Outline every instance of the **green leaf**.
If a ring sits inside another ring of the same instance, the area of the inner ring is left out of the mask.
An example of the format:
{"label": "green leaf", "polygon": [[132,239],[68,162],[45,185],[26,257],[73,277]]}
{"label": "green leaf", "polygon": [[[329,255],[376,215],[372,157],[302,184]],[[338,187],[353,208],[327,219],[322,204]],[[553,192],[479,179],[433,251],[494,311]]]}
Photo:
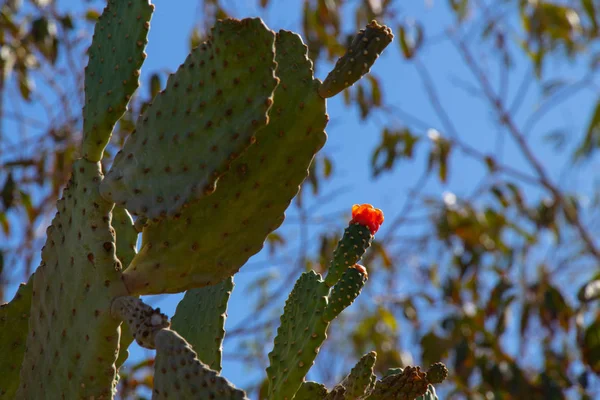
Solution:
{"label": "green leaf", "polygon": [[597,102],[592,115],[589,122],[585,137],[582,144],[580,145],[575,154],[575,158],[588,158],[593,152],[596,148],[600,146],[600,97]]}
{"label": "green leaf", "polygon": [[591,325],[587,327],[580,342],[580,345],[584,363],[590,367],[596,374],[600,374],[600,319],[597,318]]}
{"label": "green leaf", "polygon": [[150,93],[150,97],[153,98],[160,92],[162,84],[161,83],[160,75],[156,73],[155,73],[153,74],[152,74],[149,80]]}
{"label": "green leaf", "polygon": [[90,22],[97,22],[100,17],[100,12],[94,9],[88,9],[86,13],[85,14],[85,19]]}

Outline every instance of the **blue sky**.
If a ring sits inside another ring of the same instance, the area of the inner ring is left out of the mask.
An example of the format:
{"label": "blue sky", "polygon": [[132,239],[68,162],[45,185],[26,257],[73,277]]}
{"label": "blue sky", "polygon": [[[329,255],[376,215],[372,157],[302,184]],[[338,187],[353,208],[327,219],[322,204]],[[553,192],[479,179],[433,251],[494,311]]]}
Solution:
{"label": "blue sky", "polygon": [[[335,177],[323,189],[325,194],[342,190],[331,202],[321,203],[316,199],[307,198],[317,217],[348,210],[354,203],[371,203],[382,209],[390,220],[400,212],[410,190],[423,170],[427,154],[427,129],[434,128],[445,134],[414,67],[401,59],[398,43],[394,41],[378,61],[372,71],[380,77],[385,101],[395,105],[426,121],[426,125],[412,132],[422,137],[421,149],[414,161],[403,163],[392,172],[374,180],[369,166],[371,153],[378,143],[381,125],[375,121],[395,121],[378,116],[365,123],[358,119],[358,110],[344,106],[342,95],[328,101],[328,110],[331,120],[327,130],[329,139],[323,152],[335,160]],[[429,71],[446,109],[464,140],[483,152],[496,153],[496,126],[487,104],[456,86],[457,81],[473,81],[452,44],[443,38],[445,28],[451,25],[452,19],[446,8],[446,2],[437,1],[432,8],[423,1],[402,2],[401,14],[406,20],[415,19],[423,24],[427,37],[443,37],[434,44],[423,49],[420,58]],[[198,17],[196,0],[161,0],[156,0],[147,50],[148,57],[142,70],[142,91],[152,71],[175,71],[188,53],[188,37]],[[230,302],[227,329],[231,329],[246,317],[253,299],[247,292],[247,287],[257,276],[272,273],[275,277],[284,275],[287,267],[296,261],[293,256],[288,256],[285,262],[274,262],[264,251],[251,259],[235,278],[236,286]],[[540,123],[532,134],[537,138],[556,128],[567,128],[571,133],[571,144],[577,143],[572,137],[580,137],[595,99],[594,88],[583,92]],[[479,164],[454,152],[451,160],[449,181],[442,185],[435,177],[428,180],[423,192],[439,199],[446,190],[460,197],[469,193],[485,172]],[[271,29],[300,30],[299,16],[302,2],[279,2],[265,11],[247,1],[225,1],[228,11],[238,18],[260,15]],[[226,339],[225,344],[223,375],[241,388],[264,376],[264,371],[248,371],[227,352],[237,344]],[[535,139],[537,153],[557,182],[566,158],[556,154],[540,140]],[[524,100],[516,120],[522,124],[538,103],[540,93],[532,88]],[[293,217],[297,214],[293,206],[287,213],[290,217],[281,229],[292,248],[300,236]],[[508,138],[504,147],[502,161],[518,169],[526,165]],[[175,295],[150,300],[171,316],[181,296]],[[548,66],[549,75],[570,72],[574,81],[580,68],[556,63]],[[564,184],[571,188],[591,188],[589,176],[582,173]],[[516,72],[510,75],[520,78],[530,64],[514,51],[517,63]],[[340,218],[325,220],[325,227],[332,230],[342,230],[345,222]],[[487,69],[495,77],[498,70],[496,60],[481,58]],[[60,1],[67,9],[82,9],[82,1]],[[319,63],[317,77],[323,79],[331,66]],[[407,122],[399,115],[395,122],[388,122],[389,127],[401,127]],[[509,85],[509,99],[515,95],[518,82],[512,80]],[[134,347],[131,358],[136,360],[145,354]],[[540,192],[532,190],[526,194],[534,199]],[[265,343],[265,348],[270,351],[272,343]],[[584,170],[594,170],[592,164]]]}

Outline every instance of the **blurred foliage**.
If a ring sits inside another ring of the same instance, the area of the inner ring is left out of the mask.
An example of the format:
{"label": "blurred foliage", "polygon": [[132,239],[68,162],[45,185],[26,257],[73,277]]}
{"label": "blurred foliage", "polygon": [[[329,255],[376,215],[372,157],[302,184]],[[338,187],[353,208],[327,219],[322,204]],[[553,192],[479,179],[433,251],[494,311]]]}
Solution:
{"label": "blurred foliage", "polygon": [[[356,30],[375,18],[395,29],[397,47],[383,56],[393,69],[374,68],[370,76],[342,93],[344,103],[369,130],[378,130],[376,146],[367,149],[373,178],[410,188],[398,202],[398,209],[386,209],[386,225],[366,258],[370,279],[364,296],[334,326],[313,374],[331,386],[365,351],[377,350],[379,375],[392,366],[445,361],[450,368],[450,378],[440,392],[440,397],[475,399],[600,399],[600,270],[598,210],[600,195],[593,173],[600,141],[600,3],[595,0],[550,1],[506,0],[422,0],[423,14],[409,15],[404,2],[388,0],[302,0],[287,29],[300,30],[319,76],[325,76]],[[81,134],[82,79],[93,20],[97,20],[102,1],[87,1],[72,7],[58,7],[62,0],[13,0],[0,3],[0,297],[8,297],[4,290],[32,273],[58,193],[66,180]],[[270,343],[277,325],[279,305],[302,269],[326,272],[326,260],[339,238],[331,235],[348,216],[343,212],[324,214],[319,209],[344,191],[335,185],[344,163],[327,147],[315,160],[287,221],[297,227],[297,235],[279,231],[268,236],[266,248],[273,265],[286,265],[278,278],[256,266],[256,279],[246,295],[259,297],[250,315],[226,334],[239,345],[234,359],[257,371],[267,365],[265,342]],[[193,48],[203,41],[215,19],[239,15],[239,8],[252,6],[263,17],[277,22],[282,3],[268,0],[248,1],[198,0],[198,22],[188,41]],[[164,85],[165,73],[153,71],[116,129],[102,164],[108,166],[139,115]],[[420,81],[434,114],[426,120],[409,111],[413,93],[401,93],[402,103],[389,101],[409,70]],[[151,359],[128,365],[121,373],[120,398],[134,398],[152,383],[148,374]],[[469,111],[490,117],[495,129],[474,134],[469,122],[459,119],[450,90],[466,92],[477,108]],[[593,97],[586,119],[548,130],[545,117],[569,113],[568,102],[585,91]],[[426,62],[450,57],[470,76],[468,82],[449,79],[443,84],[430,73],[441,66]],[[440,13],[443,27],[427,23],[428,9]],[[439,193],[459,183],[471,186],[468,191]],[[542,145],[550,145],[556,157],[546,158]],[[476,136],[498,145],[483,149]],[[463,176],[480,175],[480,181],[462,182]],[[406,176],[408,165],[422,175]],[[262,381],[249,388],[258,396]],[[557,164],[567,166],[557,174]],[[328,133],[337,129],[333,120]]]}

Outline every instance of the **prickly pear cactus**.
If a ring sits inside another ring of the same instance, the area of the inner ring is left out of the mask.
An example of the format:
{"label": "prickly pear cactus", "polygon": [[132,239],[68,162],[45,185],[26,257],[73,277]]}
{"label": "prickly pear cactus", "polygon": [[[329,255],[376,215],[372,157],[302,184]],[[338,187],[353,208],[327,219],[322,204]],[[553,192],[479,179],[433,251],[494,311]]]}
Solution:
{"label": "prickly pear cactus", "polygon": [[344,400],[350,400],[364,398],[372,391],[376,383],[376,377],[374,373],[374,367],[377,355],[373,350],[372,352],[365,354],[352,369],[348,376],[339,384],[345,388]]}
{"label": "prickly pear cactus", "polygon": [[[370,206],[353,206],[353,216],[350,224],[334,253],[333,267],[324,281],[319,274],[312,271],[302,274],[286,302],[280,325],[278,329],[273,350],[269,353],[270,365],[267,369],[269,381],[269,399],[292,399],[300,387],[320,348],[326,337],[326,332],[331,320],[336,316],[358,296],[366,278],[366,271],[363,266],[354,266],[371,242],[373,236],[383,221],[383,212]],[[343,267],[354,270],[347,275],[338,271]],[[338,279],[334,280],[329,277],[345,276],[344,281]],[[345,264],[346,260],[353,260],[352,265]],[[329,303],[333,305],[328,313]],[[343,292],[344,299],[340,299]],[[334,285],[334,290],[329,289]]]}
{"label": "prickly pear cactus", "polygon": [[[285,211],[307,175],[313,156],[325,144],[327,120],[325,99],[356,81],[365,73],[392,38],[390,30],[373,22],[360,34],[323,85],[315,78],[306,48],[298,35],[286,31],[272,32],[258,19],[218,21],[208,40],[192,52],[140,118],[105,178],[99,164],[113,129],[137,87],[153,6],[146,0],[110,0],[96,26],[86,71],[82,158],[74,163],[71,180],[57,204],[58,211],[48,230],[39,268],[11,303],[0,307],[0,397],[22,399],[69,398],[112,399],[118,380],[118,369],[127,357],[127,348],[134,338],[143,347],[156,350],[153,399],[246,399],[245,394],[219,375],[227,302],[233,286],[232,275],[263,246],[266,236],[282,223]],[[357,264],[383,221],[383,213],[369,205],[353,206],[352,220],[339,243],[325,280],[312,270],[301,275],[286,303],[267,370],[269,400],[384,399],[397,392],[407,396],[435,394],[430,384],[440,382],[448,375],[444,366],[435,364],[427,373],[411,367],[391,373],[377,382],[373,371],[375,352],[365,355],[342,382],[329,392],[323,384],[303,381],[325,339],[329,323],[355,300],[367,280],[367,269]],[[171,324],[161,311],[146,305],[137,295],[187,291]],[[142,232],[142,249],[136,253],[138,232]]]}
{"label": "prickly pear cactus", "polygon": [[312,271],[303,274],[296,283],[286,303],[274,343],[274,348],[269,354],[270,366],[266,369],[269,380],[269,399],[291,400],[301,385],[308,371],[313,364],[320,347],[326,338],[326,331],[329,323],[322,317],[326,307],[329,290],[319,274]]}
{"label": "prickly pear cactus", "polygon": [[154,7],[148,0],[109,0],[106,8],[96,24],[92,45],[89,50],[89,62],[85,72],[85,104],[83,110],[84,125],[83,129],[84,137],[82,153],[85,158],[91,161],[101,161],[104,150],[110,139],[114,125],[123,115],[131,97],[139,85],[140,68],[146,56],[144,51],[150,26],[150,20]]}
{"label": "prickly pear cactus", "polygon": [[29,280],[27,284],[21,284],[11,302],[0,305],[0,354],[3,354],[0,358],[0,399],[9,399],[13,398],[19,385],[19,372],[25,351],[25,344],[27,336],[32,298],[33,280],[34,274]]}
{"label": "prickly pear cactus", "polygon": [[155,372],[154,379],[153,400],[168,399],[211,399],[234,400],[247,400],[243,391],[235,388],[232,384],[202,363],[197,359],[196,354],[186,341],[174,331],[166,329],[159,331],[155,338],[157,353],[155,364]]}
{"label": "prickly pear cactus", "polygon": [[298,35],[282,30],[276,37],[277,76],[281,80],[275,92],[268,125],[256,134],[256,143],[231,164],[230,171],[220,178],[215,193],[182,210],[180,215],[162,220],[145,228],[141,250],[124,274],[128,287],[132,293],[144,294],[182,291],[187,289],[214,284],[234,274],[248,259],[262,248],[265,238],[283,222],[285,210],[298,191],[299,186],[308,174],[308,168],[316,152],[324,145],[326,138],[324,131],[328,118],[325,112],[325,101],[318,94],[319,82],[313,77],[312,64],[306,55],[307,49]]}
{"label": "prickly pear cactus", "polygon": [[113,206],[99,195],[98,187],[102,177],[99,163],[81,159],[74,163],[71,181],[57,204],[58,210],[52,224],[48,229],[46,243],[42,251],[41,264],[36,271],[33,281],[33,294],[26,350],[20,374],[21,380],[17,398],[22,399],[44,398],[48,392],[57,396],[109,398],[113,395],[116,370],[115,365],[120,334],[120,322],[110,316],[109,309],[113,298],[128,294],[121,278],[121,264],[116,255],[115,237],[111,225],[111,210]]}
{"label": "prickly pear cactus", "polygon": [[102,193],[107,199],[125,207],[134,214],[151,219],[173,217],[181,212],[182,207],[214,191],[217,179],[242,152],[254,142],[257,131],[268,123],[267,113],[273,101],[272,94],[279,80],[275,76],[274,33],[267,28],[260,19],[220,20],[213,29],[211,39],[193,50],[175,74],[170,77],[165,90],[158,94],[136,124],[136,129],[128,138],[123,148],[116,157],[102,185]]}
{"label": "prickly pear cactus", "polygon": [[327,321],[331,321],[341,313],[346,308],[353,303],[360,293],[367,280],[368,275],[366,270],[362,265],[356,264],[353,267],[347,268],[338,282],[333,287],[329,296],[329,301],[323,316]]}
{"label": "prickly pear cactus", "polygon": [[222,344],[225,334],[225,322],[227,314],[227,303],[234,287],[233,278],[231,277],[217,284],[201,288],[188,290],[178,305],[175,314],[172,319],[172,328],[185,338],[195,351],[199,359],[213,370],[221,372]]}

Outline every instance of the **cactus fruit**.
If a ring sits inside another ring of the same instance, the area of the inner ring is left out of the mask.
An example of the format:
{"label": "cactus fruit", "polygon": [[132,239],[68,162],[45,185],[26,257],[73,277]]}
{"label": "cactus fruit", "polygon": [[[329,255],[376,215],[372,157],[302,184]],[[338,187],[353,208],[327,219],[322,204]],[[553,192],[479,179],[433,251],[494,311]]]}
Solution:
{"label": "cactus fruit", "polygon": [[155,362],[154,386],[152,400],[171,399],[192,399],[247,400],[243,391],[236,388],[224,378],[218,375],[216,371],[211,370],[197,359],[196,354],[186,341],[174,331],[167,329],[162,329],[156,335],[155,340],[157,352]]}
{"label": "cactus fruit", "polygon": [[316,152],[324,145],[326,138],[324,131],[328,116],[325,112],[325,102],[317,93],[319,82],[313,78],[312,65],[306,55],[307,49],[298,35],[285,31],[277,33],[276,44],[277,75],[281,81],[275,92],[268,125],[257,133],[256,142],[239,158],[232,163],[230,171],[220,178],[215,193],[182,210],[179,218],[168,218],[144,228],[141,250],[124,274],[130,293],[151,294],[180,291],[216,283],[235,273],[248,259],[262,248],[266,236],[283,222],[285,210],[298,191],[299,186],[308,174],[308,168]]}
{"label": "cactus fruit", "polygon": [[320,88],[319,93],[325,98],[332,97],[353,84],[369,71],[371,67],[379,56],[392,40],[394,36],[390,28],[384,25],[380,25],[375,21],[371,21],[364,29],[359,31],[348,48],[346,54],[337,61],[334,69],[330,72]]}
{"label": "cactus fruit", "polygon": [[347,268],[354,266],[370,246],[374,235],[377,231],[383,222],[383,212],[367,204],[361,205],[354,205],[352,209],[352,218],[349,225],[346,229],[334,252],[333,259],[330,265],[325,282],[330,287],[337,283],[345,272]]}
{"label": "cactus fruit", "polygon": [[83,131],[84,135],[82,153],[85,158],[91,161],[100,161],[105,147],[108,143],[115,124],[125,112],[131,96],[139,85],[140,68],[146,56],[144,52],[150,25],[150,20],[154,7],[146,0],[109,0],[95,27],[94,37],[89,52],[90,61],[85,72],[85,104],[83,110]]}
{"label": "cactus fruit", "polygon": [[225,325],[227,306],[228,301],[234,287],[233,278],[231,277],[217,284],[201,288],[188,290],[183,298],[179,303],[172,319],[172,329],[182,335],[193,348],[199,359],[211,369],[217,372],[221,371],[222,344],[225,334]]}
{"label": "cactus fruit", "polygon": [[42,252],[42,261],[34,276],[33,283],[33,294],[25,356],[20,373],[21,380],[17,398],[24,399],[45,398],[45,393],[52,393],[56,396],[109,398],[114,390],[115,368],[120,332],[119,328],[120,322],[110,316],[109,309],[113,298],[128,294],[121,278],[121,264],[116,256],[115,237],[110,224],[112,204],[101,198],[97,189],[102,178],[100,163],[80,159],[73,164],[72,178],[57,205],[58,211],[47,231],[47,240]]}
{"label": "cactus fruit", "polygon": [[125,207],[134,214],[153,219],[172,217],[180,213],[182,207],[213,192],[218,178],[243,151],[254,142],[257,131],[268,123],[267,113],[273,101],[272,95],[278,81],[274,74],[276,65],[274,59],[274,33],[267,28],[260,19],[230,20],[218,21],[212,32],[212,38],[192,51],[178,71],[169,78],[166,89],[157,95],[136,124],[136,130],[128,138],[123,148],[116,157],[101,187],[102,194],[109,200]]}
{"label": "cactus fruit", "polygon": [[19,372],[25,351],[25,344],[27,336],[29,321],[29,316],[32,299],[33,279],[34,275],[32,275],[26,284],[21,284],[11,302],[0,305],[0,352],[3,355],[0,358],[0,399],[9,399],[13,398],[19,385]]}

